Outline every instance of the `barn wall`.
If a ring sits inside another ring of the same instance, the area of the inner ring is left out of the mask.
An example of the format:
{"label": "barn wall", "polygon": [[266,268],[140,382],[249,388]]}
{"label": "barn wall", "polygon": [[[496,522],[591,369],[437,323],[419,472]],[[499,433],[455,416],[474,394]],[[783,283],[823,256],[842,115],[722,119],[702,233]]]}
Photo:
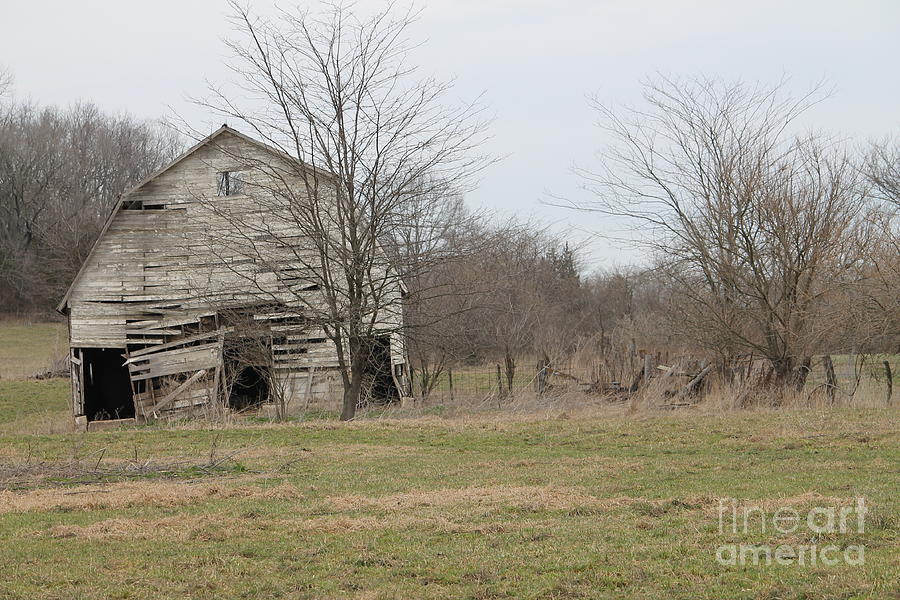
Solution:
{"label": "barn wall", "polygon": [[[282,236],[289,232],[290,219],[273,217],[273,208],[243,195],[218,197],[216,174],[222,171],[244,171],[248,188],[277,186],[276,180],[246,166],[256,161],[274,165],[283,159],[226,131],[215,138],[215,146],[204,146],[127,196],[102,236],[68,296],[71,347],[126,348],[138,411],[156,414],[191,411],[215,398],[221,377],[223,337],[210,335],[218,328],[214,308],[258,302],[262,291],[288,306],[299,303],[272,272],[260,272],[237,247],[244,242],[264,244],[267,233]],[[309,331],[294,324],[280,324],[281,315],[263,314],[260,319],[273,319],[271,329],[285,338],[273,348],[278,372],[283,373],[292,402],[333,409],[340,404],[340,381],[329,370],[338,365],[334,344],[320,331]],[[249,222],[260,222],[258,231],[236,231],[232,221],[210,209],[210,201],[218,208]],[[406,362],[401,338],[395,335],[392,340],[392,363]],[[292,257],[276,254],[270,258],[275,263],[289,265]],[[383,325],[392,326],[403,316],[384,314]],[[312,391],[307,394],[308,369],[314,370]],[[317,301],[317,291],[310,290],[307,301]],[[291,185],[302,186],[302,180],[294,179]],[[302,282],[302,271],[295,278]]]}
{"label": "barn wall", "polygon": [[287,414],[297,414],[307,410],[340,410],[343,390],[338,372],[333,369],[318,369],[314,368],[310,370],[295,370],[284,374],[285,395]]}

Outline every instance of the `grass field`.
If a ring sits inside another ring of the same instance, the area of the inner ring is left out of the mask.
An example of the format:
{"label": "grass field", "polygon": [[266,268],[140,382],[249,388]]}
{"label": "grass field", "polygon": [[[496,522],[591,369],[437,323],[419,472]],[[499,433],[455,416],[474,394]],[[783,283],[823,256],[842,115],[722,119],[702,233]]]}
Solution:
{"label": "grass field", "polygon": [[31,434],[38,433],[58,433],[71,431],[72,427],[71,409],[69,404],[71,392],[69,380],[64,379],[36,380],[0,380],[0,434],[9,433]]}
{"label": "grass field", "polygon": [[[0,538],[0,598],[296,597],[301,598],[520,598],[642,597],[711,598],[886,598],[899,593],[900,447],[897,412],[845,410],[826,414],[810,412],[759,412],[714,416],[684,415],[642,419],[619,417],[508,421],[499,417],[474,420],[420,419],[339,424],[334,422],[163,430],[149,427],[93,434],[3,435],[0,441]],[[870,509],[864,531],[832,534],[718,531],[718,497],[732,497],[770,512],[789,505],[800,511],[849,504],[863,495]],[[865,565],[724,566],[715,561],[718,546],[732,543],[865,545]]]}
{"label": "grass field", "polygon": [[[2,380],[0,393],[0,598],[473,598],[900,598],[900,412],[895,408],[759,411],[626,416],[616,408],[520,415],[487,412],[471,417],[386,419],[371,415],[354,424],[325,420],[276,424],[247,420],[224,428],[198,423],[166,429],[158,425],[86,434],[67,433],[67,381]],[[863,496],[868,510],[863,531],[817,532],[804,525],[789,533],[776,532],[770,517],[789,506],[805,517],[809,510],[851,507]],[[720,564],[716,552],[732,544],[795,550],[792,564]],[[796,550],[834,545],[837,555],[864,546],[864,564],[797,564]],[[734,531],[720,510],[722,498],[734,498],[740,509],[757,507],[769,519],[763,532],[759,515],[751,516],[749,531]]]}
{"label": "grass field", "polygon": [[39,371],[48,369],[51,359],[67,353],[66,325],[62,322],[36,323],[19,320],[0,320],[0,379],[19,379],[28,377]]}

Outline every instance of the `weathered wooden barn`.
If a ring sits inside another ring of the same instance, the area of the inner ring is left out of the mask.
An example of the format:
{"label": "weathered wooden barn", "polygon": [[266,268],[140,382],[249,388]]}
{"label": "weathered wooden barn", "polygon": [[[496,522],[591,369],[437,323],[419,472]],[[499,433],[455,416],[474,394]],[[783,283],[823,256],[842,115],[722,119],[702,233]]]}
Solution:
{"label": "weathered wooden barn", "polygon": [[[286,165],[294,159],[225,125],[164,168],[122,195],[57,310],[68,317],[73,408],[76,423],[189,415],[247,405],[247,395],[266,401],[274,381],[281,391],[282,404],[292,408],[339,408],[343,390],[336,368],[338,361],[335,344],[305,319],[298,293],[316,295],[319,288],[287,261],[283,268],[261,274],[272,301],[260,302],[258,289],[246,289],[246,280],[235,276],[236,264],[254,262],[238,251],[211,247],[209,231],[226,234],[238,225],[211,208],[211,202],[256,216],[262,221],[290,228],[290,219],[275,220],[245,193],[245,187],[269,176],[259,165]],[[384,334],[373,339],[374,372],[382,395],[398,394],[406,385],[406,362],[403,338],[398,334],[402,310],[382,316]],[[265,359],[239,367],[229,386],[225,386],[229,344],[239,343],[233,315],[242,314],[265,327]],[[303,186],[306,178],[292,177],[290,185]],[[244,231],[230,239],[254,238]],[[299,171],[296,160],[284,172]],[[317,181],[328,181],[329,174],[318,173]],[[394,295],[403,295],[398,281]]]}

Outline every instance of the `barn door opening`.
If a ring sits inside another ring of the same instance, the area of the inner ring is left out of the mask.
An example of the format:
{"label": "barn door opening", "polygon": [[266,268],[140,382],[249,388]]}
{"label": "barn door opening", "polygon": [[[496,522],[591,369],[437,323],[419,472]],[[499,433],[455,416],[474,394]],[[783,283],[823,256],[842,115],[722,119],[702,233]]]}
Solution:
{"label": "barn door opening", "polygon": [[239,335],[226,337],[223,348],[223,356],[225,380],[225,402],[229,409],[239,411],[268,402],[270,398],[271,364],[271,339],[262,332],[250,331]]}
{"label": "barn door opening", "polygon": [[84,413],[89,421],[95,421],[134,418],[135,410],[128,368],[124,365],[123,348],[82,348],[80,353],[82,362]]}
{"label": "barn door opening", "polygon": [[228,408],[238,411],[251,407],[260,405],[268,401],[270,393],[268,373],[264,367],[232,365],[233,378],[227,400]]}
{"label": "barn door opening", "polygon": [[392,371],[390,345],[390,336],[375,336],[368,341],[367,358],[364,374],[364,394],[367,401],[374,404],[386,404],[400,401],[400,394],[397,388]]}

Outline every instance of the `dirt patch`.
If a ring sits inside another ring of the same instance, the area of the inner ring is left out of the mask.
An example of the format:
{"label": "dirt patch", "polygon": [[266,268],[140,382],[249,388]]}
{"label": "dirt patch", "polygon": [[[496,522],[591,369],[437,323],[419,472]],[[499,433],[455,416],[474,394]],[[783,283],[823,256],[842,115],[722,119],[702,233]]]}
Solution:
{"label": "dirt patch", "polygon": [[303,497],[298,488],[286,484],[270,488],[246,485],[238,486],[228,486],[221,483],[171,482],[125,482],[101,485],[87,485],[65,488],[41,489],[24,492],[0,491],[0,513],[35,511],[115,509],[136,506],[159,506],[166,507],[183,505],[205,500],[240,497],[253,498],[291,499]]}

